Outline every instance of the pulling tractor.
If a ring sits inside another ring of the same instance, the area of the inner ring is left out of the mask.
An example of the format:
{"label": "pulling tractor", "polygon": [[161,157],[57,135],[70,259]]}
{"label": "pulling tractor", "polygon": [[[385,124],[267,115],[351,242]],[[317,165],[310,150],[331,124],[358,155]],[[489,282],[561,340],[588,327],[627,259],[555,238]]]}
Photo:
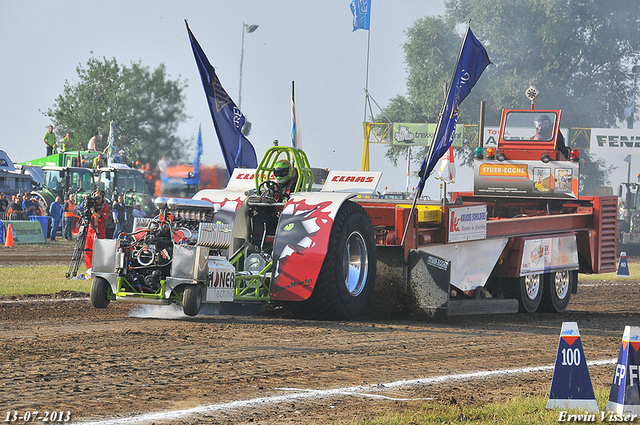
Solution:
{"label": "pulling tractor", "polygon": [[[156,217],[136,220],[133,231],[114,240],[95,240],[92,273],[91,301],[95,308],[105,308],[112,300],[138,303],[182,305],[185,315],[198,315],[202,303],[291,301],[300,302],[301,310],[318,317],[337,318],[354,318],[363,312],[371,299],[376,272],[375,240],[370,218],[362,206],[352,201],[353,193],[327,191],[313,192],[313,174],[306,156],[301,149],[278,146],[268,149],[256,170],[236,169],[227,188],[223,190],[202,190],[192,199],[156,198],[155,205],[160,212]],[[274,164],[284,158],[293,166],[294,186],[289,191],[275,180]],[[370,186],[381,173],[365,173],[345,184],[352,187]]]}

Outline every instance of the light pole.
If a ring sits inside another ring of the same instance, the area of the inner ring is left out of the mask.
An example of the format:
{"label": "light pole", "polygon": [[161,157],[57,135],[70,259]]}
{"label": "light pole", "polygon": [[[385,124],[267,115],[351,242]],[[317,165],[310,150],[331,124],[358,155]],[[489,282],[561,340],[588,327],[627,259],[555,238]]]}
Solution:
{"label": "light pole", "polygon": [[243,66],[244,46],[244,40],[245,32],[250,33],[254,32],[258,27],[258,25],[251,25],[243,23],[242,34],[241,55],[240,64],[239,89],[238,104],[238,108],[241,109],[241,103],[242,81],[242,70]]}

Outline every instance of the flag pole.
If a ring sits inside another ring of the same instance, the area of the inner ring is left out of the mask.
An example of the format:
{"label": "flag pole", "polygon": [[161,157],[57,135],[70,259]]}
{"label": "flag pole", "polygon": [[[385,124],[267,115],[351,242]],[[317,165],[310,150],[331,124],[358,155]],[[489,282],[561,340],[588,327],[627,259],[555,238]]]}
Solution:
{"label": "flag pole", "polygon": [[370,104],[368,87],[369,77],[370,51],[370,35],[371,31],[370,28],[367,30],[368,36],[367,46],[366,65],[365,88],[364,118],[363,116],[363,129],[364,137],[363,152],[361,164],[361,171],[370,171],[369,148],[369,141],[371,128],[367,121],[367,105],[371,110]]}
{"label": "flag pole", "polygon": [[[295,148],[297,143],[295,131],[296,131],[295,126],[297,126],[297,122],[293,121],[295,122],[292,122],[292,134],[291,135],[292,147]],[[291,91],[291,97],[292,107],[295,105],[295,81],[292,80]],[[295,119],[294,115],[294,110],[292,109],[292,121]]]}
{"label": "flag pole", "polygon": [[[414,213],[418,198],[420,197],[424,188],[419,182],[414,197],[408,220],[405,226],[402,239],[401,245],[404,245],[410,222]],[[436,130],[433,136],[432,141],[427,154],[426,159],[427,160],[431,157],[434,147],[436,143],[436,138],[440,128],[441,122],[440,118],[437,125]],[[445,99],[443,107],[441,112],[440,117],[444,114],[446,107],[446,94],[447,90],[445,85]],[[428,176],[426,176],[424,180],[425,184]],[[457,68],[457,60],[456,63],[456,67],[453,69]],[[453,82],[453,75],[452,77],[452,84]],[[458,61],[460,57],[459,54]]]}
{"label": "flag pole", "polygon": [[371,29],[367,30],[368,34],[367,52],[366,59],[366,66],[365,89],[365,94],[364,117],[364,121],[366,121],[367,106],[368,102],[369,94],[368,88],[369,76],[370,52],[370,37]]}
{"label": "flag pole", "polygon": [[407,146],[407,175],[406,188],[406,192],[409,193],[410,187],[410,172],[411,166],[410,168],[411,152],[411,146]]}
{"label": "flag pole", "polygon": [[[410,212],[409,217],[404,230],[401,245],[404,245],[411,220],[414,213],[418,198],[421,196],[428,175],[425,175],[424,180],[421,178],[418,184],[418,187],[416,191]],[[441,118],[446,109],[447,103],[447,91],[445,87],[445,99],[438,123],[430,146],[425,161],[429,161],[433,152],[436,142],[436,138],[440,130],[442,120]],[[460,50],[453,73],[452,72],[450,87],[454,84],[455,75],[462,53],[464,46],[470,27],[470,23],[468,23]]]}

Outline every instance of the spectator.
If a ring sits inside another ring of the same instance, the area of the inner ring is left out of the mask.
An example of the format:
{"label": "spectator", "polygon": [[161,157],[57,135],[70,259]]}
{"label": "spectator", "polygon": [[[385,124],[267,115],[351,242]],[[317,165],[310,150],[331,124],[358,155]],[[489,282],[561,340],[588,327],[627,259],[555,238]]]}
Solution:
{"label": "spectator", "polygon": [[10,218],[12,219],[16,219],[15,218],[22,215],[23,209],[22,205],[23,201],[23,199],[22,195],[18,194],[13,197],[13,201],[9,208],[8,213],[14,215]]}
{"label": "spectator", "polygon": [[108,159],[106,160],[112,163],[122,163],[122,162],[118,146],[117,145],[114,140],[114,143],[111,152],[109,152],[110,148],[109,144],[105,149],[104,148],[103,155]]}
{"label": "spectator", "polygon": [[76,216],[75,211],[74,194],[69,194],[67,199],[64,204],[64,216],[63,233],[63,237],[67,240],[72,240],[72,229]]}
{"label": "spectator", "polygon": [[62,152],[64,152],[71,151],[75,149],[73,142],[71,140],[70,136],[70,132],[67,132],[61,143],[62,147]]}
{"label": "spectator", "polygon": [[103,154],[100,154],[94,158],[93,161],[93,169],[97,169],[101,167],[105,166],[105,163]]}
{"label": "spectator", "polygon": [[43,210],[42,209],[40,203],[39,205],[40,198],[36,195],[32,195],[32,200],[34,207],[34,211],[33,215],[41,216],[45,215]]}
{"label": "spectator", "polygon": [[14,220],[23,218],[22,203],[22,195],[14,195],[9,203],[9,207],[7,211],[6,217],[10,220]]}
{"label": "spectator", "polygon": [[124,229],[125,224],[127,219],[126,214],[126,208],[124,204],[122,195],[118,195],[117,202],[113,206],[113,210],[112,214],[115,225],[115,229],[113,235],[113,239],[116,239]]}
{"label": "spectator", "polygon": [[145,192],[149,194],[154,194],[155,192],[155,181],[156,179],[152,171],[149,163],[147,163],[141,168],[143,172],[143,178],[145,179],[146,187],[147,191]]}
{"label": "spectator", "polygon": [[22,210],[27,216],[36,215],[36,207],[33,202],[31,192],[27,192],[24,196],[24,200],[22,202]]}
{"label": "spectator", "polygon": [[57,230],[60,225],[63,215],[63,209],[61,197],[57,196],[54,201],[50,206],[49,210],[49,214],[52,220],[50,235],[50,239],[54,242],[56,239]]}
{"label": "spectator", "polygon": [[146,217],[146,214],[142,208],[141,203],[137,202],[139,203],[136,203],[135,207],[132,213],[133,218],[142,218]]}
{"label": "spectator", "polygon": [[45,133],[44,138],[44,142],[47,148],[46,149],[47,153],[46,156],[49,156],[53,154],[53,151],[56,147],[56,140],[55,135],[53,132],[53,127],[51,124],[47,133]]}
{"label": "spectator", "polygon": [[85,244],[85,262],[87,269],[87,273],[90,277],[91,273],[94,241],[97,235],[98,239],[104,239],[106,236],[106,229],[105,222],[109,215],[109,207],[104,200],[104,192],[101,190],[96,190],[92,195],[94,199],[93,205],[90,210],[91,217]]}
{"label": "spectator", "polygon": [[95,132],[93,136],[88,143],[87,150],[90,151],[96,151],[97,149],[97,144],[98,132]]}
{"label": "spectator", "polygon": [[169,164],[165,155],[163,155],[161,159],[158,161],[157,166],[159,171],[162,176],[164,175]]}
{"label": "spectator", "polygon": [[4,192],[0,192],[0,213],[6,213],[9,207],[9,201],[8,201]]}

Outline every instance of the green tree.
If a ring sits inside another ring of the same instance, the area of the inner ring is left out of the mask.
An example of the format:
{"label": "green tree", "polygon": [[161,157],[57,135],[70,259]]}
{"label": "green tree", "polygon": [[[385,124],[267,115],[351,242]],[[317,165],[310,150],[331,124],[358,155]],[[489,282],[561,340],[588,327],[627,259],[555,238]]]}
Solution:
{"label": "green tree", "polygon": [[164,64],[160,64],[156,69],[152,70],[138,62],[132,62],[129,67],[118,64],[115,59],[99,59],[92,57],[87,62],[86,66],[79,65],[76,69],[79,77],[78,83],[72,85],[68,80],[64,83],[63,93],[57,97],[52,108],[47,110],[43,115],[50,117],[56,129],[63,133],[71,132],[73,140],[85,149],[94,132],[99,132],[100,150],[106,147],[109,130],[109,123],[113,121],[116,143],[126,159],[155,164],[163,155],[178,160],[185,158],[189,142],[181,139],[176,134],[178,125],[185,120],[183,91],[187,85],[186,81],[169,79]]}
{"label": "green tree", "polygon": [[[492,62],[460,109],[459,123],[477,123],[479,100],[486,100],[486,123],[495,125],[499,122],[502,109],[531,107],[523,91],[532,84],[542,93],[535,103],[536,108],[563,109],[562,125],[566,127],[608,127],[623,119],[623,108],[631,95],[633,80],[629,69],[640,49],[640,9],[623,2],[608,2],[596,0],[445,0],[446,12],[444,17],[420,19],[406,31],[407,39],[404,48],[408,74],[406,99],[394,98],[384,112],[394,120],[409,121],[416,118],[410,115],[403,115],[403,111],[419,111],[430,122],[436,122],[442,103],[442,84],[448,83],[461,41],[460,29],[471,19],[475,34],[487,49]],[[593,163],[590,155],[582,155],[586,165],[582,174],[585,187],[590,188],[593,184],[607,181],[609,172],[599,163]],[[390,147],[386,155],[393,160],[396,148]],[[468,155],[461,160],[470,160]]]}
{"label": "green tree", "polygon": [[[403,46],[408,75],[407,80],[407,88],[408,96],[396,96],[384,110],[387,117],[393,122],[437,122],[443,103],[445,86],[449,83],[451,72],[460,47],[461,38],[455,31],[455,26],[447,23],[443,18],[427,16],[417,20],[412,27],[404,31],[407,39]],[[390,145],[385,155],[396,166],[398,158],[406,157],[406,147]],[[381,116],[376,118],[376,122],[386,122],[385,118]],[[427,150],[423,151],[415,156],[423,158]]]}

